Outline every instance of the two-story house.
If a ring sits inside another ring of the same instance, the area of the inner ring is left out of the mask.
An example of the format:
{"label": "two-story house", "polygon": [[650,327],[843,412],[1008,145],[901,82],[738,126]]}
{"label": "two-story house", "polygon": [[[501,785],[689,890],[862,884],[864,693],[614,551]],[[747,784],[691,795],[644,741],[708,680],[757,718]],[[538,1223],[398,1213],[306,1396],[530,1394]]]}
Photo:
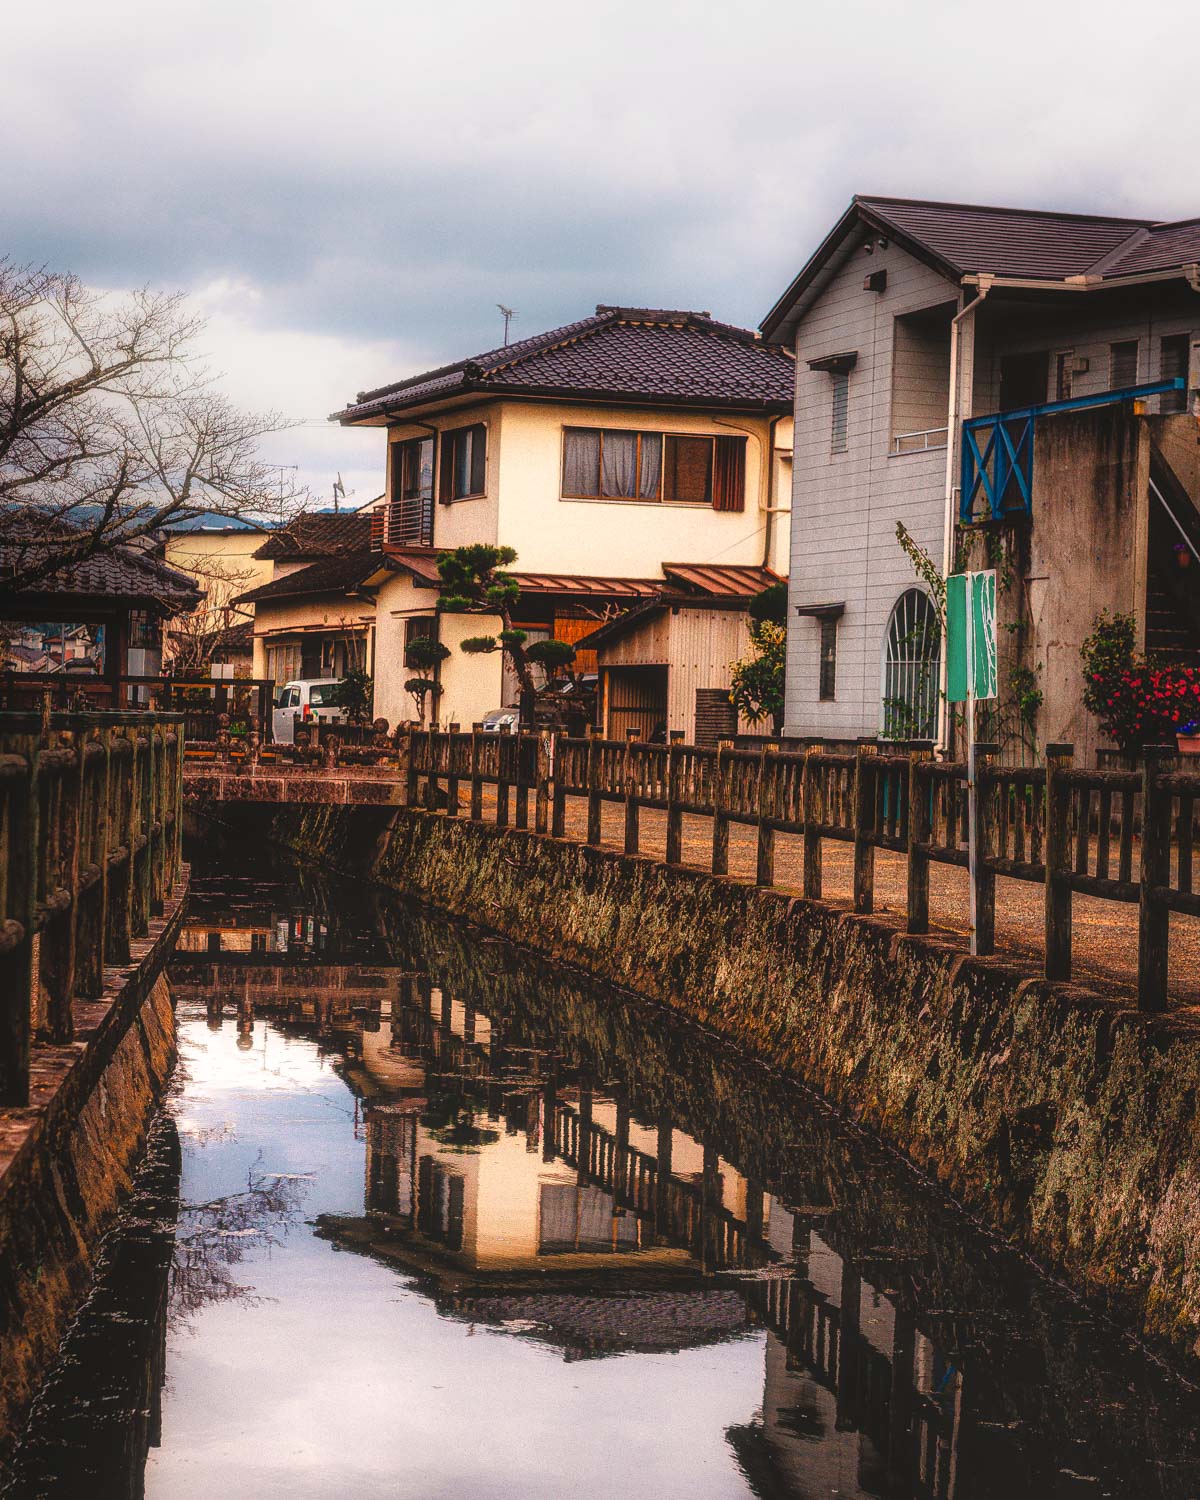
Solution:
{"label": "two-story house", "polygon": [[1034,673],[1042,698],[1036,738],[1072,740],[1083,757],[1096,750],[1097,730],[1082,708],[1079,648],[1101,608],[1136,613],[1143,645],[1186,657],[1200,646],[1200,619],[1189,569],[1199,555],[1200,430],[1192,416],[1200,325],[1200,220],[1178,223],[857,197],[765,319],[762,333],[796,354],[796,412],[786,729],[831,737],[932,735],[939,722],[940,639],[928,593],[895,538],[899,520],[938,568],[998,565],[1002,589],[1002,699],[1015,666]]}
{"label": "two-story house", "polygon": [[[512,546],[521,594],[519,623],[530,638],[579,639],[619,612],[670,590],[699,601],[720,596],[724,608],[732,588],[746,599],[785,572],[793,375],[791,353],[702,313],[605,307],[579,322],[360,395],[336,420],[387,430],[387,500],[374,515],[374,543],[394,571],[379,585],[376,604],[375,711],[395,724],[420,717],[406,689],[406,649],[417,637],[435,633],[451,653],[441,666],[437,716],[467,725],[517,698],[498,655],[463,654],[460,641],[494,630],[494,621],[437,612],[439,551],[470,543]],[[669,661],[624,670],[618,685],[646,728],[668,720]],[[692,691],[728,684],[728,654],[722,644],[689,670]],[[595,671],[596,661],[585,656],[579,666]]]}

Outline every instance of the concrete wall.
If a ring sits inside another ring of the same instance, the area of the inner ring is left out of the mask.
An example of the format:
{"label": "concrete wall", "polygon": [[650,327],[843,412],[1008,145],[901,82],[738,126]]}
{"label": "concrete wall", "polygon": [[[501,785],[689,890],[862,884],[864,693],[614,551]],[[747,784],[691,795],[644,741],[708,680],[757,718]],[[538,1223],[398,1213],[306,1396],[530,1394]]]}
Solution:
{"label": "concrete wall", "polygon": [[[890,614],[901,594],[915,583],[911,565],[894,540],[897,518],[941,564],[946,450],[893,453],[893,320],[899,315],[943,305],[958,294],[951,284],[893,244],[866,257],[860,239],[844,265],[800,323],[796,338],[797,376],[789,596],[791,606],[842,601],[846,607],[838,627],[835,700],[819,700],[819,621],[790,613],[785,732],[846,737],[878,733],[881,721],[881,651]],[[832,379],[828,372],[811,370],[807,362],[852,350],[858,357],[849,379],[847,451],[831,452]],[[899,383],[908,409],[922,402],[921,373],[935,386],[939,376],[925,358]],[[887,270],[887,288],[882,294],[862,289],[865,273]]]}
{"label": "concrete wall", "polygon": [[[494,634],[501,628],[497,617],[468,615],[443,615],[436,618],[439,637],[452,654],[442,663],[438,674],[443,690],[434,707],[439,722],[459,722],[465,729],[492,710],[502,706],[502,671],[500,654],[474,655],[462,652],[459,643],[468,637]],[[404,666],[405,623],[415,615],[434,615],[435,590],[416,587],[410,575],[398,572],[380,587],[376,602],[376,652],[374,690],[374,716],[387,718],[393,728],[400,723],[416,722],[419,716],[413,699],[402,684],[417,673]]]}
{"label": "concrete wall", "polygon": [[183,916],[182,886],[168,902],[166,916],[152,920],[150,936],[135,943],[134,968],[112,971],[113,981],[100,1000],[76,1003],[76,1041],[69,1047],[34,1045],[33,1068],[38,1084],[35,1105],[25,1110],[0,1110],[0,1473],[28,1405],[87,1289],[100,1241],[129,1190],[150,1120],[170,1075],[176,1053],[171,994],[162,972]]}

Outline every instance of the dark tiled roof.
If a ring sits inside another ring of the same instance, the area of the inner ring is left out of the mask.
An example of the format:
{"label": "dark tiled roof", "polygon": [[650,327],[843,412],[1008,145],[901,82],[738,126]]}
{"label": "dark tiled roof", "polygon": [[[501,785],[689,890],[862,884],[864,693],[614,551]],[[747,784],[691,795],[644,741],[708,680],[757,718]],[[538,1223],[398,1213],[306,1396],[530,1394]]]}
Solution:
{"label": "dark tiled roof", "polygon": [[[194,609],[204,594],[190,576],[133,545],[119,545],[99,552],[59,573],[48,576],[32,584],[28,593],[119,598],[136,604],[157,605],[161,613],[177,613]],[[0,545],[0,569],[29,565],[31,548]]]}
{"label": "dark tiled roof", "polygon": [[335,416],[346,423],[463,393],[536,394],[578,398],[597,397],[707,406],[791,410],[795,369],[787,352],[762,343],[751,331],[714,321],[707,313],[601,306],[594,316],[358,396],[355,403]]}
{"label": "dark tiled roof", "polygon": [[1096,285],[1151,271],[1178,269],[1200,261],[1200,220],[1167,222],[1145,219],[945,203],[859,195],[764,320],[762,327],[768,337],[774,336],[797,303],[860,223],[895,240],[956,282],[964,276],[980,274],[1053,281],[1082,277],[1097,278]]}
{"label": "dark tiled roof", "polygon": [[999,275],[1059,279],[1082,274],[1148,225],[1146,220],[920,202],[860,196],[856,202],[908,238],[927,248],[943,263],[959,273],[988,272]]}
{"label": "dark tiled roof", "polygon": [[360,551],[347,555],[337,555],[319,560],[238,596],[236,603],[255,603],[289,597],[340,592],[355,588],[374,572],[387,565],[386,559],[378,552]]}
{"label": "dark tiled roof", "polygon": [[288,523],[271,534],[254,555],[260,558],[287,560],[328,557],[363,550],[370,545],[370,515],[359,512],[348,512],[343,514],[303,513],[292,518]]}

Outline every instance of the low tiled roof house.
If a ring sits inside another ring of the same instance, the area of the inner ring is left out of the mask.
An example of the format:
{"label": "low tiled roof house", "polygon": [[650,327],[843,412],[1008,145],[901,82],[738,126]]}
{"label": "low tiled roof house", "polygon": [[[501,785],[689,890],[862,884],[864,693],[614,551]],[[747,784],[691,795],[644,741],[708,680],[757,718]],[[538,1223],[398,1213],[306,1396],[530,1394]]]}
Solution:
{"label": "low tiled roof house", "polygon": [[[775,577],[786,555],[793,370],[790,353],[701,313],[601,306],[593,317],[362,395],[336,418],[344,424],[387,428],[387,502],[376,514],[375,543],[398,571],[378,590],[375,711],[394,723],[418,717],[405,688],[405,650],[416,635],[436,631],[452,653],[441,669],[440,720],[466,724],[515,699],[515,684],[505,681],[498,656],[470,657],[457,649],[463,638],[488,632],[479,618],[436,614],[438,551],[473,542],[513,546],[522,588],[521,623],[531,637],[578,638],[621,610],[657,594],[665,582],[664,563],[753,567],[763,585]],[[648,671],[642,683],[647,718],[666,717],[665,678]]]}

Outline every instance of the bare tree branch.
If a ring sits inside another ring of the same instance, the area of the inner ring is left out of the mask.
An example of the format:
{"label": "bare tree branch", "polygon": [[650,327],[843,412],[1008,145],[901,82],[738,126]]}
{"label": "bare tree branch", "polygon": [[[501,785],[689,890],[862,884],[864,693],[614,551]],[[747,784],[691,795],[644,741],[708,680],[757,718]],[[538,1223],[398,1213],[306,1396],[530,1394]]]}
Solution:
{"label": "bare tree branch", "polygon": [[188,314],[185,297],[143,289],[121,297],[92,291],[70,274],[0,260],[0,580],[9,588],[28,588],[100,551],[145,537],[208,511],[232,518],[281,519],[301,497],[258,453],[261,438],[293,425],[278,413],[242,413],[220,393],[197,355],[203,324]]}

